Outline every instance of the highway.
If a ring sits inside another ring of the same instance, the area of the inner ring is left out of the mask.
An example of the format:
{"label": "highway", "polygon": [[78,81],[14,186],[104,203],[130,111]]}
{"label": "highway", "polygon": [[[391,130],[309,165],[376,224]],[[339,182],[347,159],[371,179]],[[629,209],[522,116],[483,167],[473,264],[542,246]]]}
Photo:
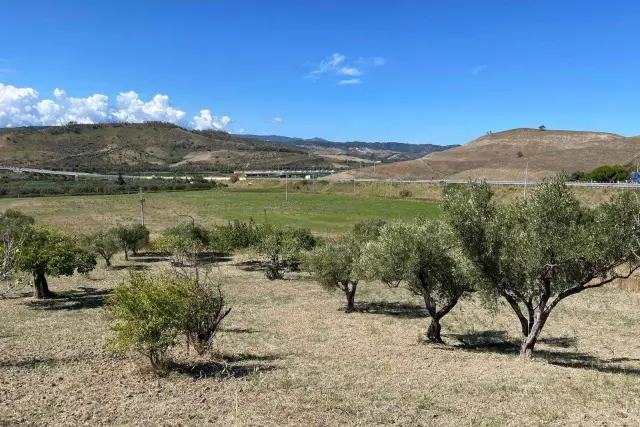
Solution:
{"label": "highway", "polygon": [[[82,172],[62,171],[16,167],[4,167],[0,166],[0,170],[8,170],[15,173],[31,173],[80,177],[109,178],[117,178],[117,175],[108,175]],[[465,184],[469,182],[468,180],[411,180],[393,179],[373,178],[357,178],[354,182],[365,183],[369,183],[378,182],[391,184],[396,183],[398,184],[403,183],[437,185],[444,184]],[[588,188],[629,189],[640,189],[640,183],[627,182],[609,183],[585,182],[569,182],[566,184],[573,187]],[[532,181],[527,182],[523,181],[504,181],[486,180],[487,184],[494,186],[511,186],[520,187],[529,186],[534,187],[540,184],[540,182]],[[186,176],[175,177],[173,176],[149,175],[123,175],[124,178],[143,179],[151,179],[155,178],[170,179],[189,179],[192,177]],[[334,182],[353,183],[355,179],[344,179],[330,178],[330,176],[316,178],[317,181]],[[273,177],[247,177],[246,180],[283,180],[287,178]],[[203,177],[206,179],[227,180],[229,177]],[[288,171],[278,171],[278,173],[285,173]],[[294,171],[299,174],[302,171]]]}

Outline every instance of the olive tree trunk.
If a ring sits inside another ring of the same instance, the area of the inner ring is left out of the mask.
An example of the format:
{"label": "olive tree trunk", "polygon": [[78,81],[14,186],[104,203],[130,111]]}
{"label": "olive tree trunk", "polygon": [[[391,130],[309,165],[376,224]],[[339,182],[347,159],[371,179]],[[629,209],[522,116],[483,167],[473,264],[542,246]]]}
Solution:
{"label": "olive tree trunk", "polygon": [[48,282],[47,282],[45,273],[42,271],[33,271],[34,285],[34,297],[38,299],[54,298],[55,294],[49,290],[48,286]]}
{"label": "olive tree trunk", "polygon": [[463,294],[463,292],[458,292],[447,300],[438,311],[436,302],[432,299],[430,295],[423,294],[426,308],[431,318],[431,321],[427,331],[427,339],[431,342],[440,344],[444,343],[441,337],[441,327],[440,320],[454,308]]}
{"label": "olive tree trunk", "polygon": [[347,305],[346,312],[351,312],[354,310],[355,306],[355,298],[357,287],[357,282],[351,282],[350,286],[348,282],[344,289],[345,294],[347,299]]}

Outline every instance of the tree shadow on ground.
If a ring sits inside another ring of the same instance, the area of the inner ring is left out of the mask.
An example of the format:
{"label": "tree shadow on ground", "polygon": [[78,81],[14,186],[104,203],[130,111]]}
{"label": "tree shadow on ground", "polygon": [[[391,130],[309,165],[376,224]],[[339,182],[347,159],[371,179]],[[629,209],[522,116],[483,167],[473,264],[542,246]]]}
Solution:
{"label": "tree shadow on ground", "polygon": [[240,355],[227,355],[210,362],[185,363],[181,362],[173,362],[169,371],[190,377],[196,380],[215,378],[221,379],[234,378],[240,378],[274,370],[278,368],[275,365],[256,362],[266,362],[278,360],[279,356],[271,355],[238,354]]}
{"label": "tree shadow on ground", "polygon": [[236,263],[235,266],[240,269],[244,271],[254,272],[257,271],[264,271],[268,265],[268,261],[254,260],[245,261]]}
{"label": "tree shadow on ground", "polygon": [[357,302],[353,311],[362,313],[384,315],[403,318],[425,318],[429,316],[424,307],[420,305],[416,304],[396,302],[389,302],[382,301],[378,302]]}
{"label": "tree shadow on ground", "polygon": [[81,358],[75,357],[67,357],[65,358],[32,358],[16,360],[0,360],[0,369],[5,368],[25,368],[34,369],[40,367],[52,367],[64,363],[75,363],[81,360]]}
{"label": "tree shadow on ground", "polygon": [[[640,362],[640,359],[623,357],[607,359],[576,351],[564,351],[535,348],[534,357],[545,359],[549,364],[562,367],[590,370],[607,373],[617,373],[640,376],[640,368],[634,368],[615,365],[622,362]],[[509,337],[507,331],[499,330],[484,331],[461,334],[443,334],[443,336],[454,338],[461,344],[453,347],[468,351],[481,352],[489,352],[519,356],[519,341]],[[575,348],[578,340],[574,337],[547,337],[538,339],[538,343],[557,348]]]}
{"label": "tree shadow on ground", "polygon": [[134,265],[124,265],[112,266],[108,268],[111,270],[119,271],[124,270],[128,270],[139,271],[148,270],[150,266],[146,265],[132,264]]}
{"label": "tree shadow on ground", "polygon": [[74,310],[96,308],[102,307],[105,304],[107,296],[111,293],[111,290],[105,289],[99,289],[88,287],[80,287],[79,290],[75,290],[56,293],[55,297],[51,299],[29,301],[24,303],[30,308],[56,311],[61,310]]}
{"label": "tree shadow on ground", "polygon": [[259,333],[260,331],[256,329],[248,328],[221,328],[220,330],[221,332],[234,333],[243,333],[250,334]]}
{"label": "tree shadow on ground", "polygon": [[221,263],[230,262],[234,259],[230,255],[230,253],[224,252],[200,252],[197,256],[198,262],[205,263]]}

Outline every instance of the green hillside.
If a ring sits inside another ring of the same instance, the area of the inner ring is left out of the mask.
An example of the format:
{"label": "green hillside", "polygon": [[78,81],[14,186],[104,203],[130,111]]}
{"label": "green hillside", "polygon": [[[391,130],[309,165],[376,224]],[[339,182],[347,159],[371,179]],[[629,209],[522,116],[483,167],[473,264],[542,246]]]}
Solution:
{"label": "green hillside", "polygon": [[71,124],[57,127],[2,129],[0,133],[0,165],[85,171],[92,172],[135,171],[174,171],[178,170],[230,172],[234,170],[246,168],[266,168],[329,167],[327,161],[300,148],[255,139],[239,138],[222,131],[191,131],[169,123],[149,122],[138,124]]}

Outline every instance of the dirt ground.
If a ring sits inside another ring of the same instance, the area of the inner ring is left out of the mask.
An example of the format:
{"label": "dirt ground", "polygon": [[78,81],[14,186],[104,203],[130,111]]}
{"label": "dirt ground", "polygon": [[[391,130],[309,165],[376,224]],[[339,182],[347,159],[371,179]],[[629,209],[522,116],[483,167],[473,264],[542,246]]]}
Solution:
{"label": "dirt ground", "polygon": [[168,377],[158,378],[144,369],[144,361],[137,355],[114,357],[105,348],[106,327],[103,306],[113,286],[127,274],[127,266],[158,271],[169,267],[161,258],[143,256],[126,263],[119,258],[111,270],[100,268],[86,276],[51,279],[52,289],[60,294],[57,300],[40,304],[22,294],[0,301],[0,425],[71,425],[364,426],[388,425],[403,426],[640,426],[640,293],[614,287],[586,292],[563,302],[549,319],[534,361],[520,360],[515,345],[517,320],[504,306],[491,313],[472,300],[465,301],[442,321],[447,346],[425,344],[423,337],[428,321],[419,300],[403,289],[388,289],[377,283],[363,283],[358,292],[358,311],[346,315],[342,294],[329,293],[300,273],[289,273],[285,280],[267,281],[261,272],[245,266],[241,256],[218,264],[232,308],[211,357],[200,358],[181,349],[174,352],[176,367]]}

